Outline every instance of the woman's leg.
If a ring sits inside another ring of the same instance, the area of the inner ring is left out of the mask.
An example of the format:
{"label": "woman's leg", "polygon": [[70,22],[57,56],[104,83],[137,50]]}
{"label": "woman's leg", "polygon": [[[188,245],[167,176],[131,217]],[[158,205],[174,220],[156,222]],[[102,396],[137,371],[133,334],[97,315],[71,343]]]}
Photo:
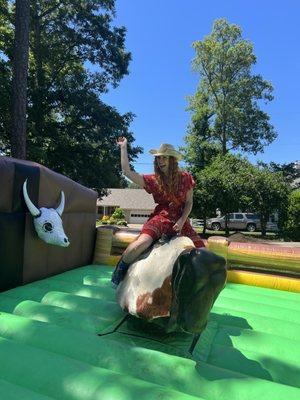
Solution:
{"label": "woman's leg", "polygon": [[193,242],[196,248],[206,247],[205,246],[205,245],[199,234],[194,230],[188,221],[184,224],[182,231],[181,230],[181,235],[189,237]]}
{"label": "woman's leg", "polygon": [[130,264],[136,260],[139,256],[141,254],[148,248],[149,248],[153,241],[153,239],[150,235],[143,233],[138,237],[138,238],[127,247],[122,256],[122,259],[125,263]]}
{"label": "woman's leg", "polygon": [[130,264],[137,259],[139,255],[151,245],[153,241],[153,239],[150,235],[142,233],[137,239],[128,246],[124,252],[113,273],[111,281],[114,288],[116,288],[119,284],[124,278],[126,274]]}

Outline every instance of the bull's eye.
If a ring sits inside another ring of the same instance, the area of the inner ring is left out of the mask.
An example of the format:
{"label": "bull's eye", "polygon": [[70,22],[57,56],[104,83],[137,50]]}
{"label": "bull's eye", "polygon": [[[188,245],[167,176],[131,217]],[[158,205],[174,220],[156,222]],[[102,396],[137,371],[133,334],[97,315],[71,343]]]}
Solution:
{"label": "bull's eye", "polygon": [[45,222],[43,225],[43,230],[46,232],[51,232],[53,230],[53,226],[51,222]]}

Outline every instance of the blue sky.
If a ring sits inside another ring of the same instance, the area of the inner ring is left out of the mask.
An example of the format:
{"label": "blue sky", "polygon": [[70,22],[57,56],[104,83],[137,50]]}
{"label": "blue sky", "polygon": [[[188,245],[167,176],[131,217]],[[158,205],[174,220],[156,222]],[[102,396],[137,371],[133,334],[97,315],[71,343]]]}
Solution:
{"label": "blue sky", "polygon": [[252,41],[257,61],[253,71],[273,83],[275,99],[265,107],[271,117],[271,121],[278,134],[278,138],[261,153],[255,156],[247,155],[251,162],[259,161],[285,163],[300,160],[300,43],[300,0],[289,0],[277,2],[270,0],[253,0],[249,2],[241,0],[213,0],[209,1],[193,0],[117,0],[115,24],[125,26],[127,30],[126,49],[132,53],[132,59],[129,69],[131,73],[121,81],[119,87],[102,96],[102,100],[118,109],[121,113],[131,111],[137,116],[131,126],[136,140],[135,144],[144,147],[144,154],[140,155],[135,166],[136,171],[142,173],[152,170],[152,157],[148,153],[149,149],[156,148],[163,142],[171,143],[178,147],[184,144],[184,138],[191,115],[186,111],[187,103],[186,97],[195,93],[200,78],[191,71],[191,61],[195,55],[191,45],[193,41],[200,40],[211,32],[214,20],[225,17],[229,22],[242,26],[243,38]]}

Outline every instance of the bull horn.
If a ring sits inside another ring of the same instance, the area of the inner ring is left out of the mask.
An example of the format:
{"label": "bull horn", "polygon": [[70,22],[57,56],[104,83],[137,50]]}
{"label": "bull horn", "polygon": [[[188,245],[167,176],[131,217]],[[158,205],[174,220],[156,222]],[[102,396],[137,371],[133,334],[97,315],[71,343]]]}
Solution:
{"label": "bull horn", "polygon": [[63,191],[61,191],[61,200],[59,205],[56,209],[56,211],[61,217],[63,212],[64,211],[65,201],[65,196]]}
{"label": "bull horn", "polygon": [[40,210],[33,204],[29,197],[27,190],[27,179],[26,179],[23,185],[23,193],[25,202],[30,212],[33,217],[39,217],[41,214]]}

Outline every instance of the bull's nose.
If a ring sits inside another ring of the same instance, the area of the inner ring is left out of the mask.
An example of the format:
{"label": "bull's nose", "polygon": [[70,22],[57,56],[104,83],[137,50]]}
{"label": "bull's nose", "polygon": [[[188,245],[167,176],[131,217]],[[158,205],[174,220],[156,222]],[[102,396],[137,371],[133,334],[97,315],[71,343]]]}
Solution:
{"label": "bull's nose", "polygon": [[64,245],[62,246],[67,247],[70,245],[70,242],[68,238],[66,237],[64,237],[63,242],[64,240]]}

